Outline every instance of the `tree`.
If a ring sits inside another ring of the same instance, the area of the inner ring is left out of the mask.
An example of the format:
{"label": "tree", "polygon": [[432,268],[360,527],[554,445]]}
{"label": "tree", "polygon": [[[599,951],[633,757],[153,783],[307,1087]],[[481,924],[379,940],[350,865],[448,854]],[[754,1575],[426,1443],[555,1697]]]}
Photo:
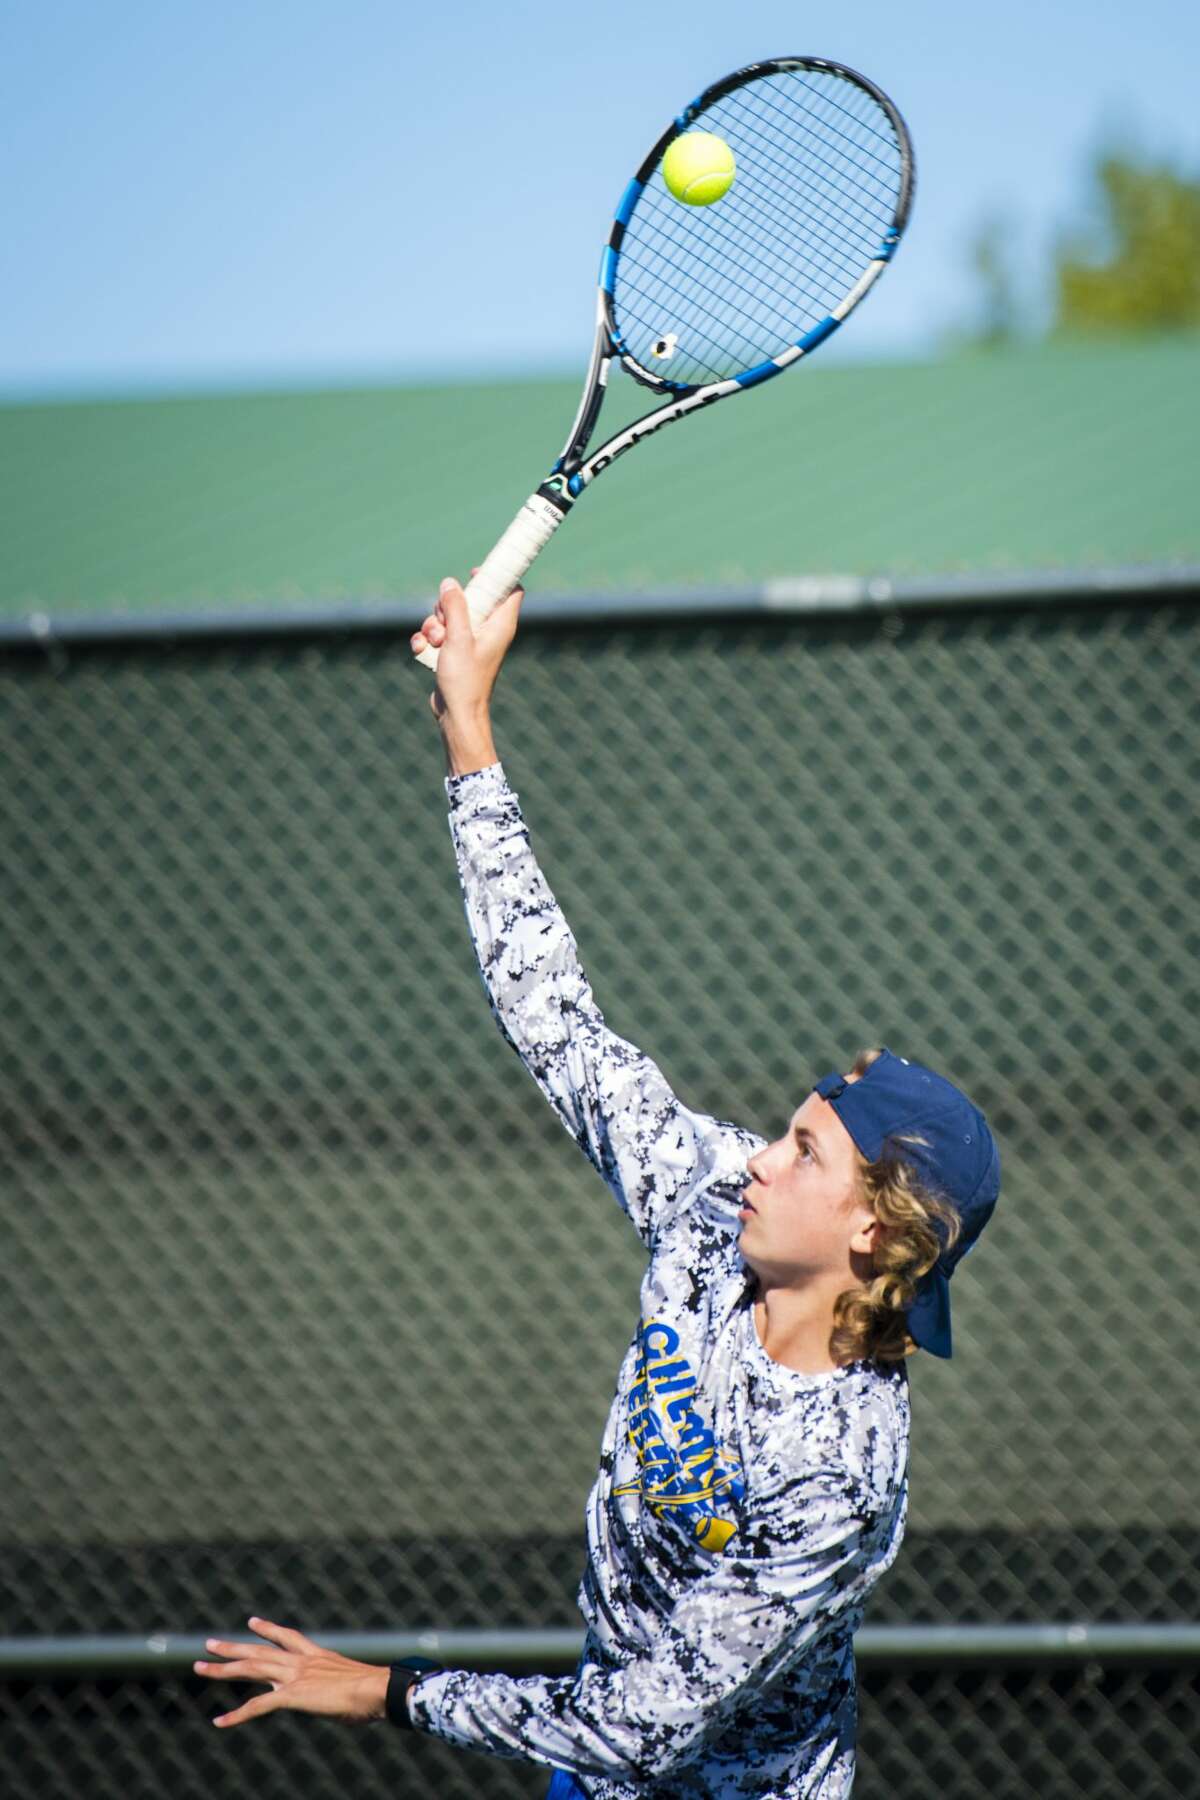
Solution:
{"label": "tree", "polygon": [[969,340],[984,348],[999,348],[1013,341],[1019,332],[1020,312],[1015,274],[1014,227],[1004,214],[992,214],[977,230],[969,245],[969,261],[980,295],[978,323]]}
{"label": "tree", "polygon": [[1061,238],[1055,250],[1056,330],[1067,332],[1130,331],[1173,331],[1200,328],[1200,179],[1191,179],[1166,164],[1141,163],[1124,154],[1109,150],[1099,155],[1093,172],[1102,223],[1099,233],[1089,239]]}

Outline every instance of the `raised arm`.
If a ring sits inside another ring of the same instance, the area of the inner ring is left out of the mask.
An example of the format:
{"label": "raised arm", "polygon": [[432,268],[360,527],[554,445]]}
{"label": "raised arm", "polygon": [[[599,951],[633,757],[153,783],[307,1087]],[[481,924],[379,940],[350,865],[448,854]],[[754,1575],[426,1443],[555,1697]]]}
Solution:
{"label": "raised arm", "polygon": [[487,699],[513,630],[489,647],[483,635],[514,602],[505,602],[476,639],[464,645],[457,629],[459,622],[471,640],[460,589],[451,588],[413,643],[430,642],[439,648],[440,721],[447,752],[451,822],[468,920],[485,988],[498,1023],[568,1130],[596,1167],[649,1244],[680,1201],[721,1180],[738,1185],[758,1138],[683,1107],[652,1060],[609,1029],[597,1007],[570,931],[534,856],[519,806],[498,762],[488,715]]}

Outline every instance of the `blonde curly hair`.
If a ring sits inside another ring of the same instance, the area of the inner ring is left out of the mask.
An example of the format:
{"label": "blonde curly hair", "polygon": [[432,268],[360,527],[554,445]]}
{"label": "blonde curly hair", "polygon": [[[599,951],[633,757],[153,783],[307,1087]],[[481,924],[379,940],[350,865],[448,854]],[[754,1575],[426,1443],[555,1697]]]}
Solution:
{"label": "blonde curly hair", "polygon": [[[831,1355],[840,1363],[862,1360],[898,1362],[919,1348],[906,1330],[905,1311],[915,1297],[920,1277],[932,1268],[942,1250],[955,1243],[962,1225],[955,1207],[923,1186],[909,1163],[889,1146],[880,1159],[872,1163],[858,1153],[858,1196],[870,1207],[880,1227],[873,1256],[873,1277],[863,1286],[842,1292],[835,1305],[835,1324],[830,1341]],[[860,1051],[851,1068],[862,1077],[882,1053],[879,1047]],[[922,1144],[926,1141],[916,1135],[898,1134],[892,1144]]]}

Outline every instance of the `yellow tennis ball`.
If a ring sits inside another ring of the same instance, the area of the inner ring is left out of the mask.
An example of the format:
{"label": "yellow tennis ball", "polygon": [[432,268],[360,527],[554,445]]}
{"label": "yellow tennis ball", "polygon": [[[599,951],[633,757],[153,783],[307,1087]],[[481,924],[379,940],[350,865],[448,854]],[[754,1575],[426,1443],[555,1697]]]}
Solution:
{"label": "yellow tennis ball", "polygon": [[735,158],[729,145],[721,137],[708,132],[698,131],[681,135],[672,140],[663,158],[662,173],[667,187],[674,197],[690,206],[709,205],[723,197],[732,183],[736,172]]}

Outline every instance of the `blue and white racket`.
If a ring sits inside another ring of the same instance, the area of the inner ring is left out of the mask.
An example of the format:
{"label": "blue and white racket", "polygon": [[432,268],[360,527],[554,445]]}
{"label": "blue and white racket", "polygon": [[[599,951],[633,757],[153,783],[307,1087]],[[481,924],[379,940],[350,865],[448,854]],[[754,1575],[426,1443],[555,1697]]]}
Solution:
{"label": "blue and white racket", "polygon": [[[475,627],[512,592],[589,483],[619,455],[658,429],[720,399],[751,389],[816,350],[864,299],[893,256],[910,213],[915,164],[909,134],[896,106],[871,80],[822,58],[788,57],[751,64],[706,88],[662,133],[624,192],[602,257],[594,346],[577,415],[561,455],[464,590]],[[710,205],[689,205],[673,197],[663,177],[663,158],[675,139],[694,130],[715,134],[733,151],[735,174],[726,193]],[[665,401],[587,455],[614,359]],[[428,646],[416,659],[436,670],[438,650]]]}

